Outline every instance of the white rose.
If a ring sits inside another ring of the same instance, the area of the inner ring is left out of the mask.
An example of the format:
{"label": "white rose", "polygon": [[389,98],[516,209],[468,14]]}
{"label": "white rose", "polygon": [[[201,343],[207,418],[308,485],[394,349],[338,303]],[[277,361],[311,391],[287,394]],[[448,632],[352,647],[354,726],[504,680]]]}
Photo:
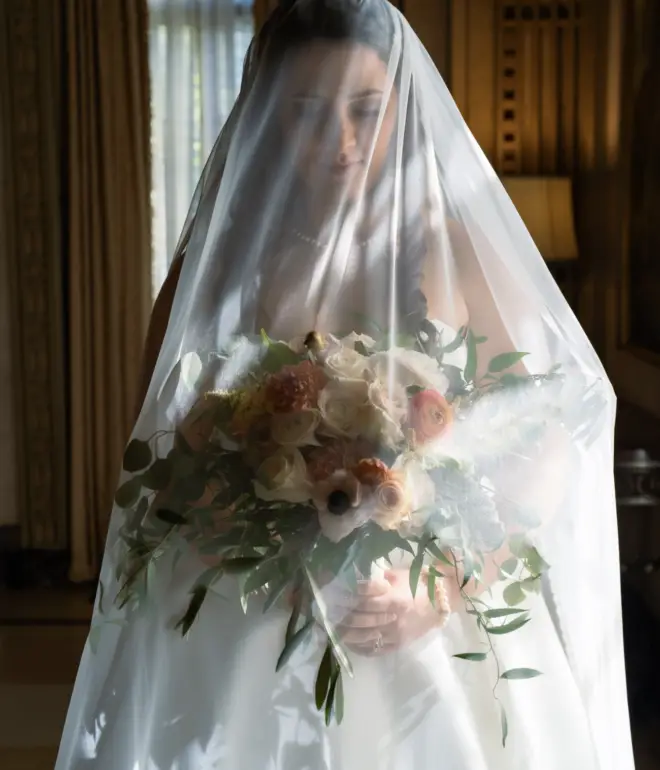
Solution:
{"label": "white rose", "polygon": [[401,425],[403,419],[407,413],[407,398],[405,390],[401,386],[395,385],[392,393],[380,380],[370,384],[368,390],[369,409],[364,430],[367,436],[388,446],[394,448],[404,437]]}
{"label": "white rose", "polygon": [[294,448],[282,448],[266,459],[259,467],[257,471],[257,478],[254,482],[255,492],[258,498],[267,501],[282,501],[294,503],[302,503],[308,501],[312,495],[312,487],[308,480],[305,461],[299,450]]}
{"label": "white rose", "polygon": [[416,386],[435,390],[444,395],[448,390],[449,382],[436,360],[421,352],[400,348],[393,348],[387,351],[373,355],[369,358],[370,369],[375,378],[383,382],[393,381],[405,388],[412,386]]}
{"label": "white rose", "polygon": [[361,432],[365,413],[365,409],[368,405],[369,386],[367,382],[359,380],[337,380],[329,383],[321,392],[319,399],[319,408],[325,428],[333,434],[355,439]]}
{"label": "white rose", "polygon": [[368,335],[354,332],[346,336],[341,339],[341,344],[354,349],[357,342],[359,342],[369,351],[375,347],[376,341]]}
{"label": "white rose", "polygon": [[284,446],[295,446],[299,447],[320,444],[314,434],[320,423],[320,416],[317,412],[310,410],[302,410],[302,411],[278,414],[273,415],[271,419],[271,437],[277,443]]}
{"label": "white rose", "polygon": [[323,360],[326,373],[331,377],[346,379],[362,379],[369,368],[368,358],[362,355],[350,347],[337,346],[330,349],[324,356]]}

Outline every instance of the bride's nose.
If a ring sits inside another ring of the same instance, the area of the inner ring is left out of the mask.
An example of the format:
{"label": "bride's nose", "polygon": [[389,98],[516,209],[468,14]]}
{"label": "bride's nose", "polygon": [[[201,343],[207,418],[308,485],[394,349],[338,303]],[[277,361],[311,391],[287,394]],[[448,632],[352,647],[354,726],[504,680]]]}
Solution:
{"label": "bride's nose", "polygon": [[335,115],[334,120],[335,124],[334,129],[335,133],[336,161],[339,165],[348,165],[354,161],[357,144],[357,134],[355,126],[348,111],[342,110]]}

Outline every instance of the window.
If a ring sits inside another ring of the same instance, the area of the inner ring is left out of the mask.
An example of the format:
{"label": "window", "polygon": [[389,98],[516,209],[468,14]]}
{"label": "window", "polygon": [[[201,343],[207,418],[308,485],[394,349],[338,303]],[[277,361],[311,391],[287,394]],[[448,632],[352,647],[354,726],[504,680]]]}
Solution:
{"label": "window", "polygon": [[229,113],[240,88],[243,63],[253,32],[252,0],[149,0],[150,16],[149,42],[152,95],[152,189],[153,235],[152,282],[155,297],[167,273],[198,179],[219,132]]}

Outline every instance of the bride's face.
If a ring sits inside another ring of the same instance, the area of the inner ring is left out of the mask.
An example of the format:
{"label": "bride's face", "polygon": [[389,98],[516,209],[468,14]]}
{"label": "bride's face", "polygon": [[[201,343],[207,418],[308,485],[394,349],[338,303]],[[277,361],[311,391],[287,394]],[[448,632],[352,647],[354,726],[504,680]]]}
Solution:
{"label": "bride's face", "polygon": [[285,140],[295,144],[291,147],[296,166],[296,172],[312,196],[322,196],[329,203],[342,197],[353,201],[365,189],[370,189],[379,177],[388,154],[396,119],[397,95],[386,65],[372,48],[359,44],[318,41],[309,45],[294,56],[289,70],[281,114]]}

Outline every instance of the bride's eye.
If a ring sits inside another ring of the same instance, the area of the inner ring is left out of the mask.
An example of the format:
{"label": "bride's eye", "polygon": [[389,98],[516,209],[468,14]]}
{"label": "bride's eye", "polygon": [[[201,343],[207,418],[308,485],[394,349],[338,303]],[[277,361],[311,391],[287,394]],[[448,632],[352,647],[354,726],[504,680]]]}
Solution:
{"label": "bride's eye", "polygon": [[351,112],[354,117],[359,120],[374,120],[378,118],[380,114],[382,106],[381,101],[371,101],[367,102],[360,102],[354,103],[351,107]]}

